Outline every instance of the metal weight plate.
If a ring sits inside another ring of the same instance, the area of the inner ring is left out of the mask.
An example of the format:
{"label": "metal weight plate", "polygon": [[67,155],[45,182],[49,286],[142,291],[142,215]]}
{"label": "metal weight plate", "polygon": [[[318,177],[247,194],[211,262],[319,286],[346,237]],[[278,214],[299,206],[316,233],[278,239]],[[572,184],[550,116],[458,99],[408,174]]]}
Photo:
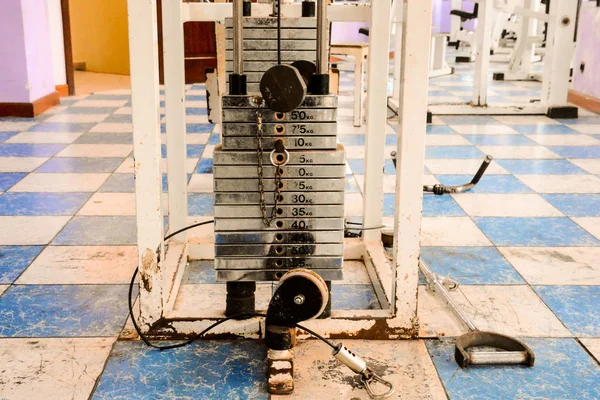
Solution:
{"label": "metal weight plate", "polygon": [[[243,25],[244,31],[246,28],[250,29],[254,28],[261,29],[277,29],[277,18],[273,17],[245,17],[243,20]],[[301,28],[316,29],[316,18],[302,17],[304,18],[282,18],[280,25],[282,29],[291,28],[296,29]],[[232,18],[225,18],[225,28],[233,28],[233,23]]]}
{"label": "metal weight plate", "polygon": [[[282,277],[285,271],[271,270],[223,270],[217,269],[217,281],[276,281]],[[343,273],[341,269],[325,269],[311,268],[311,270],[319,274],[325,281],[342,280],[343,278]]]}
{"label": "metal weight plate", "polygon": [[[257,101],[261,97],[254,95],[222,95],[222,108],[225,109],[233,108],[237,109],[242,108],[247,108],[255,110],[258,106]],[[304,102],[298,107],[299,109],[310,108],[338,108],[338,98],[335,94],[325,95],[316,95],[308,94],[305,98]],[[248,77],[253,76],[248,73]]]}
{"label": "metal weight plate", "polygon": [[306,85],[308,86],[311,76],[317,72],[317,68],[315,63],[305,60],[300,60],[292,63],[291,65],[296,68],[297,68],[303,78]]}
{"label": "metal weight plate", "polygon": [[215,257],[221,257],[225,256],[234,257],[257,256],[272,257],[295,257],[322,256],[343,256],[343,244],[249,244],[235,244],[231,245],[215,244]]}
{"label": "metal weight plate", "polygon": [[[250,72],[260,72],[264,73],[266,71],[270,68],[277,65],[277,60],[273,59],[272,61],[244,61],[243,65],[243,69],[245,73]],[[226,61],[226,71],[230,74],[233,70],[233,61]],[[309,61],[315,61],[315,57],[305,58]],[[291,59],[293,60],[281,60],[283,61],[292,62],[297,60]]]}
{"label": "metal weight plate", "polygon": [[[310,206],[306,205],[292,206],[283,205],[278,207],[277,212],[277,216],[281,218],[344,218],[344,209],[343,205],[328,205]],[[259,206],[245,205],[216,205],[214,208],[214,214],[215,218],[262,218],[263,214]]]}
{"label": "metal weight plate", "polygon": [[[274,149],[275,140],[282,140],[286,149],[292,151],[307,149],[313,149],[318,150],[328,149],[333,150],[337,148],[337,140],[335,136],[287,136],[275,137],[272,136],[263,138],[263,150],[269,151]],[[222,137],[222,148],[225,150],[252,150],[256,151],[257,141],[255,137]]]}
{"label": "metal weight plate", "polygon": [[[278,203],[283,205],[306,204],[344,204],[344,192],[339,191],[337,192],[282,192]],[[258,192],[235,193],[222,193],[216,192],[215,197],[214,204],[218,205],[233,204],[259,204],[260,200],[260,196]],[[274,205],[273,192],[269,192],[265,195],[266,205]]]}
{"label": "metal weight plate", "polygon": [[[271,110],[265,109],[262,111],[263,123],[292,122],[302,123],[317,122],[336,122],[337,114],[337,109],[331,108],[323,109],[309,108],[307,109],[293,109],[289,111],[279,111],[272,109]],[[229,109],[223,109],[223,122],[255,123],[257,118],[256,109]],[[298,106],[302,103],[301,101]]]}
{"label": "metal weight plate", "polygon": [[[337,135],[337,123],[333,122],[311,123],[297,123],[282,122],[278,123],[263,123],[263,136],[270,136],[289,135],[294,136],[333,136]],[[235,137],[251,136],[255,137],[257,133],[257,128],[255,124],[241,123],[222,123],[222,136]]]}
{"label": "metal weight plate", "polygon": [[[264,52],[267,51],[277,51],[277,40],[246,39],[243,41],[244,59],[246,56],[247,52],[256,51]],[[280,44],[281,46],[281,50],[300,51],[316,51],[316,41],[312,40],[282,40]],[[233,40],[226,40],[226,50],[233,50]]]}
{"label": "metal weight plate", "polygon": [[[268,50],[262,51],[257,51],[245,50],[243,56],[245,61],[271,62],[277,65],[278,61],[278,55],[277,51]],[[281,50],[281,57],[282,63],[291,63],[294,61],[304,60],[306,59],[310,60],[315,58],[315,50]],[[225,60],[228,62],[232,62],[234,58],[233,55],[233,51],[227,50],[225,53]]]}
{"label": "metal weight plate", "polygon": [[233,257],[219,257],[215,258],[215,269],[239,270],[254,269],[269,269],[280,270],[299,268],[340,269],[343,264],[343,257],[312,256],[314,257],[279,257],[275,258]]}
{"label": "metal weight plate", "polygon": [[[339,143],[335,150],[298,150],[290,153],[289,160],[287,166],[296,165],[345,165],[345,155],[343,146]],[[213,155],[214,165],[249,165],[256,166],[257,162],[256,151],[224,151],[220,145],[216,145]],[[269,158],[269,154],[263,154],[263,161],[265,164],[270,163]]]}
{"label": "metal weight plate", "polygon": [[[293,178],[345,178],[345,166],[287,166],[280,167],[282,179]],[[245,166],[217,166],[213,168],[214,179],[253,178],[257,177],[257,170]],[[271,165],[264,165],[263,172],[265,177],[273,177],[275,173],[275,167]]]}
{"label": "metal weight plate", "polygon": [[301,231],[261,232],[218,233],[215,236],[215,244],[221,244],[255,243],[274,244],[280,243],[293,244],[331,243],[344,243],[344,230],[338,231],[311,231],[305,232]]}
{"label": "metal weight plate", "polygon": [[272,222],[271,227],[265,227],[262,218],[245,218],[241,219],[215,219],[215,232],[240,231],[313,231],[324,230],[328,231],[335,230],[344,230],[344,224],[343,218],[279,218]]}
{"label": "metal weight plate", "polygon": [[[260,91],[266,103],[270,109],[278,113],[286,113],[294,110],[302,104],[307,92],[307,87],[302,77],[297,69],[289,65],[282,64],[273,67],[266,71],[261,80],[260,85]],[[225,111],[223,121],[228,121],[225,117]],[[260,52],[264,54],[269,52]],[[269,120],[265,119],[265,122]]]}
{"label": "metal weight plate", "polygon": [[[281,191],[299,191],[310,192],[333,191],[345,191],[346,183],[345,178],[340,179],[310,179],[306,180],[300,179],[284,179]],[[258,192],[258,178],[256,179],[214,179],[214,192]],[[275,182],[273,178],[264,179],[265,192],[273,192],[275,189]]]}
{"label": "metal weight plate", "polygon": [[[317,36],[316,27],[314,28],[282,28],[280,36],[282,40],[316,40]],[[256,39],[271,40],[277,40],[277,29],[248,28],[243,30],[243,36],[244,40]],[[225,32],[227,41],[230,42],[233,37],[233,29],[227,28]]]}

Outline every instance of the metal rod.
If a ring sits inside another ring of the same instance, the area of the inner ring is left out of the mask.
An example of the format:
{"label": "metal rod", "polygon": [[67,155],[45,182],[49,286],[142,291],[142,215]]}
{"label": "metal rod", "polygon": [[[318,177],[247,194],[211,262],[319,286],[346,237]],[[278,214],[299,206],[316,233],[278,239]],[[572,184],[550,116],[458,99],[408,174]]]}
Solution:
{"label": "metal rod", "polygon": [[453,300],[441,281],[423,262],[419,262],[419,267],[425,278],[428,283],[434,287],[434,289],[442,295],[450,307],[468,328],[468,329],[472,331],[478,330],[472,321],[458,306],[454,300]]}
{"label": "metal rod", "polygon": [[243,4],[243,0],[234,0],[233,5],[233,61],[233,73],[239,75],[243,74]]}
{"label": "metal rod", "polygon": [[327,52],[328,32],[327,4],[327,0],[317,0],[317,74],[328,74],[328,56]]}

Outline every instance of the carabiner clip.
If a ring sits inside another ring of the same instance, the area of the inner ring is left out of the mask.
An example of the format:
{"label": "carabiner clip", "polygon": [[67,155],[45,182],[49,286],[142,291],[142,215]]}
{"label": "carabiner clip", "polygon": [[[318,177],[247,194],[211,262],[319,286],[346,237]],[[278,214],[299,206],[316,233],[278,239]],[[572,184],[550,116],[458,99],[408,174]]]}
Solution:
{"label": "carabiner clip", "polygon": [[[373,399],[385,399],[393,395],[395,391],[395,387],[394,384],[384,379],[375,373],[368,367],[361,375],[361,381],[365,388],[369,396]],[[390,389],[385,393],[380,394],[376,394],[372,389],[371,384],[374,382],[379,382]]]}

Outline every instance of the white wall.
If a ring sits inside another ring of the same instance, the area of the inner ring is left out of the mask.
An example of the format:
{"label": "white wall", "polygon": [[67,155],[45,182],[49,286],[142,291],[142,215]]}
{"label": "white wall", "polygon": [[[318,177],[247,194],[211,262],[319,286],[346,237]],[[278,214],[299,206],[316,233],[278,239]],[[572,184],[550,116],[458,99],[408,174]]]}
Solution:
{"label": "white wall", "polygon": [[47,0],[48,17],[51,39],[52,59],[54,79],[55,85],[66,85],[65,53],[64,52],[64,44],[62,23],[61,0]]}

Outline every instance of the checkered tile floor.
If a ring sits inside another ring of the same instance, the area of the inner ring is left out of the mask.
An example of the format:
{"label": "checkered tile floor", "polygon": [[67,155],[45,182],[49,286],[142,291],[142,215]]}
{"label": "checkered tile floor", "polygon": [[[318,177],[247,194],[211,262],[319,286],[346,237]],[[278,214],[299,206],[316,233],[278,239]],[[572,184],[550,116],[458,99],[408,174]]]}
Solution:
{"label": "checkered tile floor", "polygon": [[[496,158],[480,184],[469,193],[450,196],[425,195],[421,256],[437,274],[449,276],[462,284],[452,295],[481,328],[520,336],[536,351],[537,367],[481,368],[459,370],[453,360],[451,339],[437,339],[459,335],[464,331],[436,296],[420,286],[419,303],[422,341],[348,341],[349,345],[368,358],[379,361],[374,366],[394,378],[401,398],[460,399],[587,399],[600,398],[600,132],[600,117],[583,111],[579,120],[553,120],[543,117],[437,117],[427,128],[425,183],[458,184],[469,180],[486,153]],[[126,90],[63,99],[61,105],[34,119],[0,119],[0,127],[0,343],[0,398],[13,399],[156,399],[189,398],[222,399],[267,398],[264,377],[264,348],[259,342],[203,342],[171,352],[151,351],[138,341],[117,341],[127,317],[126,301],[127,283],[136,263],[134,190],[130,96]],[[219,141],[207,121],[204,86],[195,84],[187,89],[187,127],[190,218],[209,218],[212,214],[212,150]],[[367,398],[364,392],[351,383],[350,374],[331,360],[321,342],[303,342],[296,350],[297,399]],[[348,159],[346,216],[361,219],[364,178],[364,128],[352,127],[353,75],[345,71],[341,78],[339,141],[345,145]],[[465,100],[471,74],[468,66],[458,66],[455,75],[431,79],[431,101]],[[368,307],[373,299],[372,287],[360,284],[334,287],[335,308]],[[490,96],[522,100],[539,94],[539,83],[493,83]],[[386,223],[391,223],[394,199],[394,169],[390,159],[385,160],[384,209]],[[185,282],[213,284],[210,263],[195,263],[186,273]],[[387,155],[395,147],[396,138],[392,121],[386,132]]]}

